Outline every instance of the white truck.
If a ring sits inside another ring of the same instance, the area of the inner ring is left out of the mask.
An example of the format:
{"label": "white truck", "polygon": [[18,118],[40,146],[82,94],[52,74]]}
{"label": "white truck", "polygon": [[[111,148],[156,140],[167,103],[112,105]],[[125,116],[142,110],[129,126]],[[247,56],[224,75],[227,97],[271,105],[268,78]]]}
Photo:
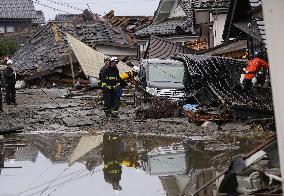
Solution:
{"label": "white truck", "polygon": [[[184,66],[182,62],[174,60],[147,59],[141,62],[140,66],[140,70],[137,78],[138,82],[142,85],[145,91],[154,96],[170,98],[168,99],[172,100],[179,100],[184,98],[185,96],[183,81],[184,77]],[[138,91],[136,94],[136,100],[142,100],[144,94]]]}

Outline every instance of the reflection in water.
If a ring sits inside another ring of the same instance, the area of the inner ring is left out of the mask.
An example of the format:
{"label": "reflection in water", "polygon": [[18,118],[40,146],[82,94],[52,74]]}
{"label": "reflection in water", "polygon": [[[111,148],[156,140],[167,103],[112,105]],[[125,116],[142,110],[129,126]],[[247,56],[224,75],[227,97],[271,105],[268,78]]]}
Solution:
{"label": "reflection in water", "polygon": [[104,174],[104,178],[106,182],[112,184],[113,189],[116,190],[122,190],[122,188],[119,183],[121,179],[122,170],[121,161],[121,157],[123,153],[121,138],[117,135],[109,135],[105,134],[103,138],[103,146],[102,155],[103,153],[104,166],[103,170]]}
{"label": "reflection in water", "polygon": [[[166,195],[170,196],[183,195],[188,195],[216,176],[220,170],[225,168],[233,156],[249,150],[244,141],[239,144],[243,146],[243,151],[235,148],[227,149],[218,149],[210,147],[210,142],[206,141],[185,141],[177,138],[161,137],[132,137],[113,134],[84,135],[74,134],[62,134],[50,134],[28,135],[24,136],[28,141],[24,147],[0,145],[0,168],[4,168],[4,163],[10,166],[16,164],[24,167],[20,169],[1,170],[6,174],[0,176],[0,183],[5,185],[6,190],[5,194],[33,195],[78,195],[79,193],[83,195],[93,195],[95,194],[107,196],[119,192],[123,195]],[[219,181],[201,192],[199,195],[215,195]],[[9,189],[6,187],[14,187],[14,182],[18,180],[22,183],[15,189]],[[145,187],[140,185],[145,183]],[[141,189],[141,193],[136,190]],[[252,146],[249,142],[248,146]],[[26,180],[22,181],[24,177]]]}
{"label": "reflection in water", "polygon": [[3,150],[3,146],[4,145],[0,144],[0,176],[2,172],[2,168],[4,168],[4,157],[3,152],[4,154]]}

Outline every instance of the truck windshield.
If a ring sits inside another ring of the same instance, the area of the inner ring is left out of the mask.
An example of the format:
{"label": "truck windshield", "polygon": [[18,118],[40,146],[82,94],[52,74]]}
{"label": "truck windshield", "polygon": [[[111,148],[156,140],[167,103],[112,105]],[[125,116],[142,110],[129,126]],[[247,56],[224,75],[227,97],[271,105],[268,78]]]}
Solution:
{"label": "truck windshield", "polygon": [[183,82],[184,74],[184,65],[180,66],[164,65],[166,64],[160,65],[156,65],[152,64],[154,65],[149,65],[149,81],[156,82],[166,82],[181,83]]}

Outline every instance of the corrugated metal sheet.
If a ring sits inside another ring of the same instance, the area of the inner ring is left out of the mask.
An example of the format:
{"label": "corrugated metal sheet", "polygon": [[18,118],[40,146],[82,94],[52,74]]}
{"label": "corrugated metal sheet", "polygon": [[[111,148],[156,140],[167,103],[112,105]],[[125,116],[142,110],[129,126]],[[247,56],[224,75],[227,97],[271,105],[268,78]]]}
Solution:
{"label": "corrugated metal sheet", "polygon": [[76,57],[84,72],[86,76],[93,77],[98,77],[101,68],[104,64],[104,59],[105,55],[104,54],[94,50],[94,49],[88,46],[79,40],[67,33],[66,36],[69,44]]}
{"label": "corrugated metal sheet", "polygon": [[[104,58],[106,57],[104,54],[97,51],[82,42],[71,35],[67,33],[66,36],[69,44],[79,63],[84,73],[87,77],[94,77],[98,78],[99,76],[100,69],[104,66]],[[131,68],[129,67],[125,64],[121,62],[119,62],[118,67],[120,72],[125,72],[130,71]]]}

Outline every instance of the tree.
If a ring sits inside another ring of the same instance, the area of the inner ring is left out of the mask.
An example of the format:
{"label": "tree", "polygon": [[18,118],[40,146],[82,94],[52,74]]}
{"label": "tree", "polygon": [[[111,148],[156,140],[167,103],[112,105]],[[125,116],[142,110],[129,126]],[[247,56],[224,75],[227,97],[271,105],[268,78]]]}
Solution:
{"label": "tree", "polygon": [[0,38],[0,57],[3,57],[9,55],[7,56],[12,56],[16,51],[19,47],[19,45],[15,42],[11,40],[3,39],[5,38]]}

